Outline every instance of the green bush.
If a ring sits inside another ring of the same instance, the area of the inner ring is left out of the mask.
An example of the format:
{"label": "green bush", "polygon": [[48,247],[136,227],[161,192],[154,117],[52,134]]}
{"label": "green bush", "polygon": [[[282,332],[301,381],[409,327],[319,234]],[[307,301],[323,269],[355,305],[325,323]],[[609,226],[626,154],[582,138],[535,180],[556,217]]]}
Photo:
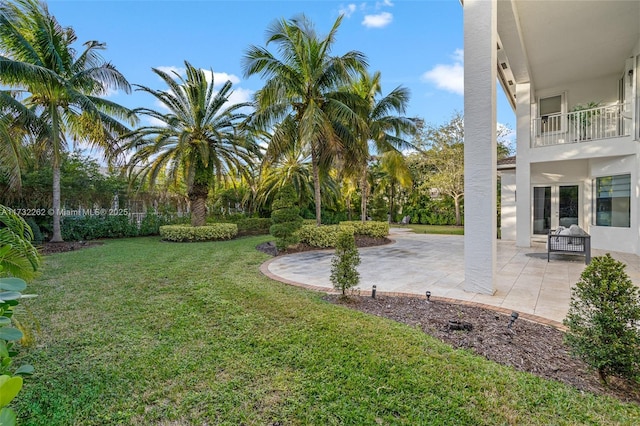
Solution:
{"label": "green bush", "polygon": [[273,224],[272,218],[242,218],[244,219],[239,219],[236,223],[238,227],[238,233],[244,235],[264,235],[269,234],[271,225]]}
{"label": "green bush", "polygon": [[32,240],[34,244],[42,244],[44,240],[44,238],[39,226],[38,225],[33,217],[30,217],[26,219],[27,226],[28,224],[31,229],[33,234],[33,240]]}
{"label": "green bush", "polygon": [[272,205],[271,219],[273,223],[269,230],[270,234],[276,237],[276,249],[282,250],[299,242],[299,238],[296,232],[302,224],[303,220],[300,214],[300,209],[295,205],[297,197],[292,185],[287,185],[280,189]]}
{"label": "green bush", "polygon": [[568,328],[565,338],[573,353],[597,370],[601,378],[605,383],[608,376],[616,376],[640,381],[640,290],[632,282],[624,271],[625,265],[607,254],[604,256],[594,257],[581,275],[580,279],[572,291],[571,301],[569,311],[564,323]]}
{"label": "green bush", "polygon": [[318,226],[314,224],[303,225],[298,231],[297,234],[301,242],[305,243],[312,246],[321,248],[336,247],[339,234],[344,231],[349,231],[353,236],[354,232],[354,228],[348,225],[326,225]]}
{"label": "green bush", "polygon": [[101,238],[111,238],[134,237],[138,235],[138,229],[135,223],[132,223],[127,215],[111,215],[105,216],[88,215],[84,216],[75,216],[64,217],[61,224],[61,229],[63,240],[70,241],[91,240]]}
{"label": "green bush", "polygon": [[168,219],[163,216],[153,213],[147,213],[141,222],[138,233],[139,236],[159,235],[159,230],[161,226],[168,224]]}
{"label": "green bush", "polygon": [[160,227],[160,235],[163,240],[178,242],[186,242],[205,241],[230,239],[236,236],[238,232],[238,228],[236,224],[224,223],[219,223],[197,227],[193,227],[189,225],[166,225]]}
{"label": "green bush", "polygon": [[340,222],[340,225],[345,225],[353,227],[355,235],[360,235],[367,236],[375,238],[381,238],[386,237],[389,233],[389,225],[387,222],[373,221],[362,222],[360,221],[347,221],[345,222]]}
{"label": "green bush", "polygon": [[337,238],[335,253],[332,259],[332,265],[330,279],[335,289],[341,290],[344,297],[346,290],[356,287],[359,283],[360,276],[357,267],[361,262],[355,242],[354,236],[348,228],[343,228],[340,232]]}

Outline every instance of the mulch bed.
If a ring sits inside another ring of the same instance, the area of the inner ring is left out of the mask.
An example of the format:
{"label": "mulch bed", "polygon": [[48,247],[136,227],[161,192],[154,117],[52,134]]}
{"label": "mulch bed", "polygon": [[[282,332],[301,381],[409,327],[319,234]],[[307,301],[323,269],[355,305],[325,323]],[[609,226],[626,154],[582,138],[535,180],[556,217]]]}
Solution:
{"label": "mulch bed", "polygon": [[[556,328],[535,323],[518,318],[509,330],[510,316],[487,309],[432,300],[428,302],[424,299],[405,297],[395,297],[379,296],[374,299],[369,296],[349,296],[345,298],[338,295],[328,295],[324,298],[330,302],[420,328],[426,333],[458,349],[468,349],[492,361],[548,379],[557,380],[583,391],[601,395],[608,395],[626,402],[640,403],[640,389],[637,385],[614,378],[609,378],[609,386],[601,383],[596,373],[580,360],[571,356],[568,348],[563,341],[564,333]],[[464,330],[465,326],[470,324],[471,330]],[[448,321],[453,321],[451,327]]]}
{"label": "mulch bed", "polygon": [[103,242],[97,241],[76,241],[74,242],[62,242],[56,243],[46,242],[37,247],[40,254],[44,255],[67,252],[103,245]]}
{"label": "mulch bed", "polygon": [[[622,401],[640,404],[640,387],[636,384],[611,377],[607,386],[601,382],[596,372],[590,370],[584,362],[570,355],[569,349],[563,342],[564,332],[552,327],[517,318],[510,329],[510,316],[489,309],[421,298],[380,296],[376,297],[353,295],[346,297],[329,293],[325,298],[329,302],[421,328],[424,332],[458,349],[467,349],[489,360],[548,379],[559,381],[585,392],[614,397]],[[275,256],[275,245],[266,242],[256,248]],[[278,255],[317,249],[312,247],[301,245]],[[373,239],[363,238],[358,247],[378,245]],[[392,242],[385,238],[383,243]]]}

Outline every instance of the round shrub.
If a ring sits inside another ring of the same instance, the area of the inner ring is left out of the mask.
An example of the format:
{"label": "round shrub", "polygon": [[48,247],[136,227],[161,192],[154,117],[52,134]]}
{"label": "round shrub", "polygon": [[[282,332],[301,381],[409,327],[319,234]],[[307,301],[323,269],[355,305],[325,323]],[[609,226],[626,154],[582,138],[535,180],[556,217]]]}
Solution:
{"label": "round shrub", "polygon": [[238,232],[238,228],[236,224],[224,223],[218,223],[199,227],[195,227],[188,225],[166,225],[160,227],[160,235],[163,240],[177,242],[192,242],[201,241],[224,240],[231,239],[236,236]]}
{"label": "round shrub", "polygon": [[350,226],[354,228],[354,234],[357,235],[367,236],[375,238],[382,238],[386,237],[389,233],[389,225],[387,222],[373,221],[368,221],[364,222],[358,221],[344,221],[339,223],[342,226]]}
{"label": "round shrub", "polygon": [[568,328],[565,338],[573,353],[579,357],[598,372],[604,383],[609,375],[640,381],[640,290],[633,283],[624,270],[626,265],[614,259],[608,253],[604,256],[594,257],[584,270],[579,281],[572,290],[570,308],[564,323]]}

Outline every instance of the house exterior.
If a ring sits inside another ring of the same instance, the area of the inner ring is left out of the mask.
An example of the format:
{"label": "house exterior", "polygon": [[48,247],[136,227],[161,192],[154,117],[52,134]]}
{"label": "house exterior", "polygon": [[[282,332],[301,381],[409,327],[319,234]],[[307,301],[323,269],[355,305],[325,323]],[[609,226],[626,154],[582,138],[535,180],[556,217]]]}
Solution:
{"label": "house exterior", "polygon": [[[518,247],[529,247],[533,241],[544,241],[549,229],[577,224],[591,234],[592,248],[640,254],[640,1],[611,0],[591,1],[465,0],[465,119],[466,145],[474,146],[465,157],[465,173],[468,167],[476,174],[494,171],[496,162],[474,156],[474,150],[495,148],[488,126],[495,126],[495,86],[491,88],[491,80],[498,79],[516,114],[517,153],[515,163],[498,165],[501,176],[501,238],[515,242]],[[495,247],[472,234],[465,244],[473,247],[474,253],[491,252],[490,267],[472,259],[464,260],[468,269],[482,271],[481,292],[492,293],[495,270]],[[469,206],[468,191],[478,192],[479,197],[491,197],[491,188],[470,183],[465,190],[465,206]],[[490,228],[491,220],[487,210],[469,213],[480,217],[475,220]],[[483,96],[475,93],[474,85],[485,87]],[[492,111],[488,112],[473,106],[477,104]],[[488,62],[494,67],[488,71]]]}

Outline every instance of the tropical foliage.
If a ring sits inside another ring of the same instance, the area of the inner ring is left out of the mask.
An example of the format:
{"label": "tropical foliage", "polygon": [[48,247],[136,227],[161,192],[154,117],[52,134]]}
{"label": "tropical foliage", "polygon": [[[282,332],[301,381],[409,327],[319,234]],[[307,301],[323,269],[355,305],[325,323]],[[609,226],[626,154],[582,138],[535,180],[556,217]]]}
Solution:
{"label": "tropical foliage", "polygon": [[339,154],[345,151],[345,147],[357,145],[357,135],[364,131],[364,124],[355,110],[359,101],[358,95],[340,89],[350,85],[356,75],[364,70],[367,64],[365,57],[361,52],[351,51],[339,56],[330,55],[342,17],[337,19],[325,38],[318,37],[312,23],[304,15],[288,20],[277,20],[268,28],[266,45],[275,44],[280,58],[263,47],[251,46],[245,53],[243,64],[246,76],[259,75],[266,80],[265,86],[255,94],[256,111],[251,121],[257,128],[266,129],[273,127],[274,131],[267,149],[267,157],[276,159],[298,143],[310,154],[316,218],[317,225],[321,224],[321,171],[329,168]]}
{"label": "tropical foliage", "polygon": [[203,226],[206,221],[206,203],[209,192],[214,184],[230,175],[244,173],[259,152],[258,147],[240,126],[246,115],[240,111],[246,104],[229,105],[228,100],[232,93],[232,82],[226,81],[218,91],[214,90],[213,76],[209,82],[205,73],[185,61],[186,78],[175,72],[171,75],[159,69],[152,69],[168,86],[168,90],[158,90],[139,85],[139,90],[151,95],[170,112],[166,113],[147,108],[136,109],[136,113],[154,120],[160,124],[140,127],[133,135],[128,148],[136,151],[130,162],[130,175],[154,183],[163,172],[174,181],[183,178],[186,183],[191,210],[191,226]]}
{"label": "tropical foliage", "polygon": [[[73,45],[78,39],[72,27],[63,27],[49,12],[45,3],[34,0],[21,0],[12,2],[3,2],[0,6],[0,50],[4,55],[0,64],[0,83],[18,90],[17,98],[35,114],[37,121],[32,136],[38,150],[51,160],[53,171],[53,194],[52,198],[53,218],[53,232],[52,241],[62,241],[60,226],[60,169],[62,154],[69,149],[68,137],[76,143],[85,143],[102,149],[108,160],[113,160],[117,150],[119,137],[129,131],[124,123],[133,125],[136,121],[130,110],[103,98],[112,90],[130,91],[130,85],[122,74],[110,63],[104,61],[99,52],[107,48],[104,43],[92,40],[85,43],[83,50],[77,53]],[[10,137],[13,156],[4,157],[4,162],[15,167],[19,162],[17,138],[25,136],[25,132],[6,130],[4,135]],[[15,173],[10,173],[11,179],[15,186]],[[6,123],[1,128],[8,129]],[[5,110],[8,102],[2,105]]]}
{"label": "tropical foliage", "polygon": [[0,205],[0,266],[2,270],[0,273],[24,279],[32,279],[39,266],[40,260],[37,250],[32,244],[33,234],[30,228],[21,216],[11,209],[7,207]]}

